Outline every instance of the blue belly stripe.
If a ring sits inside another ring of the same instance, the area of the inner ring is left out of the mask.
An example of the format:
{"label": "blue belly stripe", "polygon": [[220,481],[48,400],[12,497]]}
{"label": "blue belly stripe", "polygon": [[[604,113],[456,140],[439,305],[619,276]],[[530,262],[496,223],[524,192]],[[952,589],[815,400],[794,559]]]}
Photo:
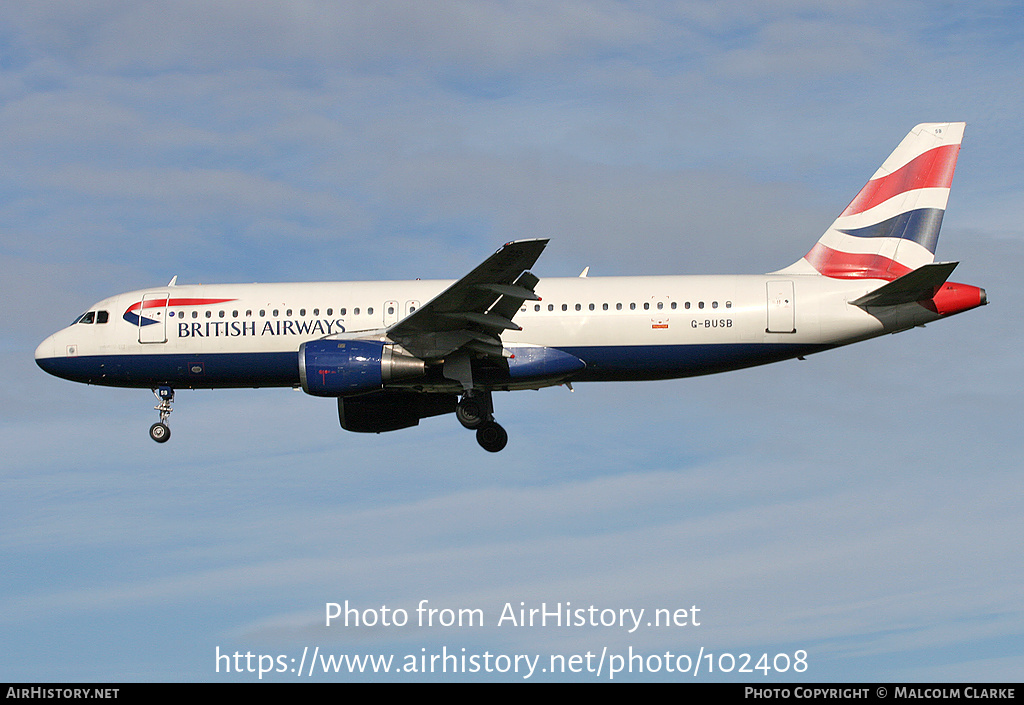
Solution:
{"label": "blue belly stripe", "polygon": [[295,352],[275,353],[165,354],[88,356],[37,359],[39,366],[50,374],[74,381],[104,386],[150,388],[165,385],[175,388],[283,387],[299,385],[298,358]]}
{"label": "blue belly stripe", "polygon": [[[297,352],[117,355],[41,358],[36,361],[48,373],[70,380],[90,384],[119,387],[152,388],[165,385],[175,388],[290,387],[300,384]],[[821,351],[835,346],[822,344],[741,343],[684,345],[563,347],[559,349],[584,361],[587,367],[572,377],[572,381],[630,381],[667,379],[716,373],[769,363]]]}

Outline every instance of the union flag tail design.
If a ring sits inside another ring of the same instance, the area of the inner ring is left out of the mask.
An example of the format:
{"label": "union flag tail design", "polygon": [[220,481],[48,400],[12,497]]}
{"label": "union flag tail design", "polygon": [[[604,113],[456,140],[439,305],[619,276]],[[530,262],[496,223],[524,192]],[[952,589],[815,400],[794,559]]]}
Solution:
{"label": "union flag tail design", "polygon": [[919,124],[912,129],[843,212],[837,218],[807,255],[783,272],[795,273],[815,271],[827,277],[843,279],[874,279],[893,280],[925,264],[933,262],[935,249],[965,126],[963,122]]}

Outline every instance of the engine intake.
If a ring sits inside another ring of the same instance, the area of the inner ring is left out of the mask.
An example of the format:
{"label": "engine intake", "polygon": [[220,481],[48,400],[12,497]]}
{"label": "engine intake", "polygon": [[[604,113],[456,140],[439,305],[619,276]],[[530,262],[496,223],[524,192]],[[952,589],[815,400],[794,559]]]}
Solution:
{"label": "engine intake", "polygon": [[301,386],[306,393],[316,396],[329,397],[340,397],[364,393],[381,389],[389,382],[422,376],[425,372],[425,364],[423,360],[395,351],[393,345],[372,341],[350,340],[316,340],[304,343],[299,347],[298,358]]}

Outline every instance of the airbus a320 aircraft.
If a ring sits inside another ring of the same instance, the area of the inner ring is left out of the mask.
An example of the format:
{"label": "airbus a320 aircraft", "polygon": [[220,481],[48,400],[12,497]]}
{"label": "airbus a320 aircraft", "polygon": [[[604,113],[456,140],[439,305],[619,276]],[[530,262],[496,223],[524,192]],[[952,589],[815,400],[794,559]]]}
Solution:
{"label": "airbus a320 aircraft", "polygon": [[153,389],[160,418],[149,430],[154,441],[166,442],[171,434],[167,423],[176,388],[299,387],[310,395],[336,398],[342,429],[378,433],[416,426],[422,418],[453,413],[487,451],[500,452],[509,437],[493,416],[492,393],[590,381],[658,380],[716,373],[798,357],[928,323],[988,303],[984,289],[947,281],[957,263],[934,262],[934,254],[965,123],[933,123],[916,125],[807,254],[792,265],[766,275],[586,277],[540,279],[530,272],[548,240],[510,241],[459,281],[398,281],[200,285],[169,285],[112,296],[94,305],[69,326],[46,339],[34,353],[39,367],[55,376],[90,384]]}

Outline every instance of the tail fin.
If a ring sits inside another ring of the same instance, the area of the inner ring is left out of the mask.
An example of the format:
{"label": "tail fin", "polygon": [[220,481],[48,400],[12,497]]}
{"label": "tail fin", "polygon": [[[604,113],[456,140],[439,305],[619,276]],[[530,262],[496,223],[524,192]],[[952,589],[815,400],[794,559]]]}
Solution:
{"label": "tail fin", "polygon": [[830,277],[844,279],[878,279],[893,280],[923,265],[934,261],[934,252],[966,123],[921,123],[912,129],[843,212],[837,218],[807,255],[783,271],[789,273],[817,273]]}

